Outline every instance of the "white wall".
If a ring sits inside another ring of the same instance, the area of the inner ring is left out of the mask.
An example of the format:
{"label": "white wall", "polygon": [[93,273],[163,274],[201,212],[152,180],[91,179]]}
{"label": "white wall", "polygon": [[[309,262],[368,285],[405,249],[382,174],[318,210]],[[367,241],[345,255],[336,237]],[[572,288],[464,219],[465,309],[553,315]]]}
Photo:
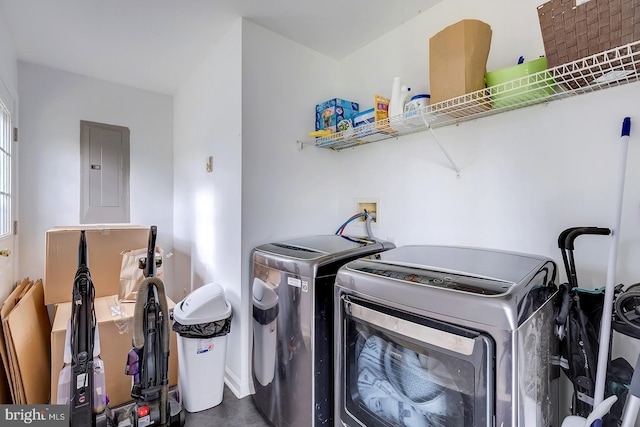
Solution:
{"label": "white wall", "polygon": [[[16,53],[11,41],[11,37],[8,31],[4,16],[0,15],[0,96],[4,99],[11,98],[17,104],[18,81],[17,60]],[[8,108],[13,109],[14,105],[7,105]]]}
{"label": "white wall", "polygon": [[[310,149],[298,152],[295,141],[314,128],[314,104],[324,96],[325,87],[337,84],[337,62],[244,20],[240,21],[216,46],[175,95],[175,227],[176,280],[184,282],[185,291],[189,291],[209,282],[218,282],[223,286],[234,311],[234,318],[228,339],[226,384],[240,396],[250,393],[250,344],[251,294],[249,285],[250,251],[257,245],[280,237],[312,233],[330,233],[335,222],[328,218],[339,216],[331,196],[336,179],[325,172],[332,162],[330,155]],[[298,193],[313,192],[324,202],[311,206],[298,202]],[[213,173],[207,174],[204,168],[206,156],[213,156]],[[324,162],[316,160],[324,154]]]}
{"label": "white wall", "polygon": [[[400,244],[423,242],[461,243],[535,252],[559,257],[554,239],[563,228],[577,223],[608,222],[613,214],[612,197],[615,174],[611,173],[617,162],[616,150],[622,117],[634,114],[632,100],[640,90],[637,84],[525,109],[435,130],[436,135],[462,170],[458,179],[428,132],[378,143],[340,153],[344,180],[350,183],[341,194],[345,208],[352,206],[351,197],[365,193],[380,197],[384,215],[379,225],[380,237],[395,236]],[[428,39],[441,29],[463,18],[479,19],[490,24],[494,33],[487,68],[491,70],[514,64],[520,54],[531,60],[544,53],[537,19],[536,2],[477,1],[447,0],[342,61],[343,74],[354,77],[345,81],[344,91],[367,107],[372,106],[373,92],[389,96],[393,76],[400,76],[416,93],[429,91]],[[366,159],[372,178],[345,166]],[[385,60],[373,66],[373,60],[382,51]],[[627,228],[627,238],[634,236],[636,230]]]}
{"label": "white wall", "polygon": [[334,195],[337,187],[342,184],[340,177],[344,171],[331,169],[335,164],[335,154],[308,146],[299,151],[297,141],[310,140],[307,133],[314,130],[316,104],[338,92],[337,87],[342,77],[338,62],[247,21],[244,21],[243,52],[243,249],[248,250],[267,241],[311,233],[323,233],[332,234],[336,218],[341,218]]}
{"label": "white wall", "polygon": [[[15,50],[11,42],[11,38],[4,18],[0,12],[0,98],[9,110],[12,117],[13,126],[18,126],[18,117],[17,113],[18,99],[17,59]],[[13,256],[0,260],[0,299],[3,300],[8,296],[14,283],[13,275],[17,269],[16,257],[19,250],[17,239],[10,237],[3,239],[0,243],[3,249],[9,249],[13,251]],[[15,141],[12,146],[12,157],[13,161],[12,178],[15,184],[16,171],[18,164],[18,148]],[[13,219],[18,218],[18,212],[17,205],[18,195],[14,188],[12,195],[13,208]]]}
{"label": "white wall", "polygon": [[[223,286],[227,297],[233,308],[233,320],[228,338],[227,383],[236,393],[244,395],[248,393],[248,384],[243,361],[248,357],[244,338],[247,326],[246,312],[241,311],[241,267],[242,137],[241,97],[242,47],[241,20],[216,45],[175,95],[174,118],[174,195],[175,217],[174,226],[176,278],[184,295],[206,283],[215,282]],[[213,173],[204,171],[207,156],[213,156]]]}
{"label": "white wall", "polygon": [[[631,116],[636,131],[640,125],[635,101],[640,93],[640,84],[629,85],[519,110],[435,130],[436,135],[461,169],[461,175],[458,179],[428,132],[388,140],[339,153],[341,177],[344,182],[339,195],[346,216],[354,196],[365,195],[380,197],[383,214],[378,230],[380,237],[394,236],[399,244],[422,243],[448,243],[488,246],[547,255],[561,262],[556,236],[566,227],[578,225],[613,226],[621,124],[624,116]],[[343,74],[349,76],[376,76],[368,79],[348,78],[344,88],[354,100],[372,99],[373,92],[390,95],[393,76],[399,76],[410,85],[429,93],[428,38],[443,28],[464,18],[479,19],[491,25],[493,36],[487,68],[491,70],[515,64],[520,54],[531,60],[544,54],[536,11],[537,1],[530,0],[518,2],[487,0],[473,2],[447,0],[342,61]],[[633,140],[630,147],[617,281],[630,284],[640,277],[640,266],[633,262],[640,253],[638,170],[634,166],[640,158],[640,152]],[[610,239],[585,237],[577,241],[576,255],[584,286],[597,286],[603,283]],[[370,174],[362,174],[362,168],[350,167],[365,159]],[[370,59],[384,51],[384,59],[374,68]]]}
{"label": "white wall", "polygon": [[[84,120],[129,127],[130,133],[130,223],[145,226],[158,225],[158,245],[170,253],[173,245],[173,124],[172,97],[136,89],[41,66],[19,62],[20,122],[20,230],[19,237],[22,256],[16,277],[42,278],[44,271],[45,231],[53,226],[79,225],[80,199],[80,121]],[[167,258],[165,281],[169,295],[173,295],[171,258]],[[153,191],[149,191],[149,182],[154,182]]]}
{"label": "white wall", "polygon": [[[298,152],[296,140],[304,139],[308,132],[314,130],[315,116],[315,104],[324,98],[326,93],[337,93],[336,87],[340,77],[338,62],[245,20],[243,24],[242,111],[243,120],[242,135],[242,306],[242,319],[252,320],[251,263],[251,250],[258,245],[278,239],[311,234],[332,234],[341,215],[334,193],[340,182],[341,171],[334,171],[334,153],[316,150],[310,146]],[[251,325],[249,320],[243,324],[243,348],[248,348],[248,353],[243,350],[243,377],[250,378]]]}

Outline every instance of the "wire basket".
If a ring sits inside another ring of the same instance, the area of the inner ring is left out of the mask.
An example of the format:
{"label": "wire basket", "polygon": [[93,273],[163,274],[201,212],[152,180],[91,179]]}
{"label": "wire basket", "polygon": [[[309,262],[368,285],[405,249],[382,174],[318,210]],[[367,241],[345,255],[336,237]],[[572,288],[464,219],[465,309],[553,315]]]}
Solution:
{"label": "wire basket", "polygon": [[538,14],[548,66],[551,68],[633,42],[640,39],[640,0],[551,0],[538,7]]}

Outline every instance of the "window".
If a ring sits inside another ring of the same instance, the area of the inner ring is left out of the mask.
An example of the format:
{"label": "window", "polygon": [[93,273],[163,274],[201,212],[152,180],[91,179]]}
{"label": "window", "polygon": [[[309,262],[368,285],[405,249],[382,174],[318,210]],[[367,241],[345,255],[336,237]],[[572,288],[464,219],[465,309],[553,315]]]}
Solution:
{"label": "window", "polygon": [[11,117],[8,110],[0,99],[0,239],[11,234],[12,209],[11,178],[12,173],[11,168]]}

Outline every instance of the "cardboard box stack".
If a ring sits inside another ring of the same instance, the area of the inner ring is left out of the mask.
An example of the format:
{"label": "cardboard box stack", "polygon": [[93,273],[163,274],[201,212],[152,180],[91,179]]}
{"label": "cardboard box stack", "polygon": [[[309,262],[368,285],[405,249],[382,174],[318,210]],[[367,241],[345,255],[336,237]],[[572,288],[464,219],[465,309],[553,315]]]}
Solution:
{"label": "cardboard box stack", "polygon": [[44,295],[42,279],[34,282],[27,278],[18,284],[4,302],[0,311],[0,316],[2,323],[0,330],[0,353],[3,369],[0,369],[0,403],[29,404],[48,404],[49,391],[50,340],[49,342],[50,324],[47,309],[44,303]]}
{"label": "cardboard box stack", "polygon": [[[46,246],[44,292],[45,304],[55,304],[53,323],[50,334],[51,357],[50,374],[50,384],[51,402],[56,404],[57,398],[58,377],[63,365],[65,335],[71,312],[71,299],[73,282],[77,268],[80,230],[86,230],[89,266],[95,289],[95,310],[101,345],[101,357],[104,362],[105,369],[106,391],[112,407],[131,401],[130,393],[132,377],[124,374],[128,351],[132,348],[134,302],[119,302],[120,273],[122,262],[122,252],[147,247],[149,236],[149,228],[134,226],[115,226],[109,227],[89,226],[52,228],[46,234]],[[178,361],[177,340],[175,332],[171,331],[170,343],[169,386],[177,385],[178,376]],[[168,303],[170,311],[176,304],[169,299]]]}

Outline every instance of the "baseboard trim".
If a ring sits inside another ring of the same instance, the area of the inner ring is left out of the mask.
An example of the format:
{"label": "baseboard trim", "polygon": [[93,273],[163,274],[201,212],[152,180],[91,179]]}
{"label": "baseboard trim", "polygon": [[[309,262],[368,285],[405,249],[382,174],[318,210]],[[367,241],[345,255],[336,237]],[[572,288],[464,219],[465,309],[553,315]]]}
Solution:
{"label": "baseboard trim", "polygon": [[247,396],[251,394],[250,385],[248,381],[242,381],[236,376],[234,372],[227,367],[225,367],[225,376],[224,381],[227,386],[239,399]]}

